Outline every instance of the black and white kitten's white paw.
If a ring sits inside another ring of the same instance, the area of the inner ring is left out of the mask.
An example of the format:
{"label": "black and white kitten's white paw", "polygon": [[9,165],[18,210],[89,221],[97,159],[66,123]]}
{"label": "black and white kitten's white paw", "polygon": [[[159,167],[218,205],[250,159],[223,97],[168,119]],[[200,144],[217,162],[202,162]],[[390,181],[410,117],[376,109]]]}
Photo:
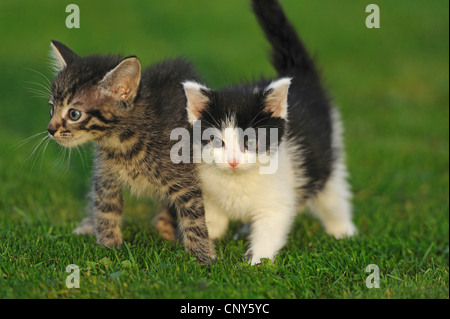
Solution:
{"label": "black and white kitten's white paw", "polygon": [[275,255],[271,254],[254,254],[252,249],[249,249],[244,256],[245,259],[247,263],[248,263],[252,266],[256,265],[260,265],[264,259],[269,259],[273,262],[271,263],[275,263]]}
{"label": "black and white kitten's white paw", "polygon": [[95,235],[95,230],[94,223],[91,217],[86,217],[79,223],[78,227],[73,230],[72,232],[79,235]]}
{"label": "black and white kitten's white paw", "polygon": [[356,226],[350,221],[346,222],[341,222],[327,223],[325,226],[325,230],[327,234],[336,238],[337,239],[342,239],[351,237],[355,235],[356,235],[357,231]]}

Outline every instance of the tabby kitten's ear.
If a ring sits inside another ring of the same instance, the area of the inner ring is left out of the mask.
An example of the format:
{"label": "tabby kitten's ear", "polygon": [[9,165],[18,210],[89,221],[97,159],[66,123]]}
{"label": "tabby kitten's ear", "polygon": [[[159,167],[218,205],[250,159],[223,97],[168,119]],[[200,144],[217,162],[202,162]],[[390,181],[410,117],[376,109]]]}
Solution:
{"label": "tabby kitten's ear", "polygon": [[50,54],[52,59],[52,63],[56,71],[60,71],[66,67],[68,65],[74,63],[77,59],[81,58],[71,50],[68,47],[61,43],[57,41],[52,40],[51,43],[51,49]]}
{"label": "tabby kitten's ear", "polygon": [[197,120],[201,118],[201,113],[207,106],[210,100],[208,96],[209,88],[208,88],[197,83],[192,81],[187,81],[182,83],[184,88],[185,93],[187,100],[187,107],[188,119],[191,124],[194,124]]}
{"label": "tabby kitten's ear", "polygon": [[139,86],[141,74],[141,65],[139,59],[135,57],[130,57],[123,60],[113,69],[107,73],[99,83],[99,87],[108,95],[112,96],[115,100],[119,101],[128,102],[133,101],[137,94]]}
{"label": "tabby kitten's ear", "polygon": [[292,78],[283,78],[278,80],[271,83],[265,90],[266,96],[264,101],[265,105],[264,111],[267,113],[271,113],[273,117],[278,117],[283,119],[287,119],[288,97],[288,92],[291,82]]}

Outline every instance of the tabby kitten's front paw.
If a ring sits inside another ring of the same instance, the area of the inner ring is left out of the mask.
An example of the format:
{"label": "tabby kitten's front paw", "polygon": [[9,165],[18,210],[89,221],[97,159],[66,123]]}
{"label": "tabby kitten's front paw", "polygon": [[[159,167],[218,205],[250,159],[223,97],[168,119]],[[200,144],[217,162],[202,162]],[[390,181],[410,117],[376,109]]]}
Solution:
{"label": "tabby kitten's front paw", "polygon": [[112,230],[106,233],[97,233],[97,243],[104,246],[111,248],[119,248],[123,245],[123,241],[122,235],[119,229],[119,231],[114,231]]}
{"label": "tabby kitten's front paw", "polygon": [[186,250],[192,255],[196,257],[199,263],[204,264],[209,264],[214,262],[218,259],[217,258],[212,240],[208,240],[208,243],[205,245],[199,245],[195,247],[186,247]]}
{"label": "tabby kitten's front paw", "polygon": [[201,264],[208,264],[216,262],[217,258],[213,248],[213,250],[207,253],[197,254],[196,256],[198,260]]}

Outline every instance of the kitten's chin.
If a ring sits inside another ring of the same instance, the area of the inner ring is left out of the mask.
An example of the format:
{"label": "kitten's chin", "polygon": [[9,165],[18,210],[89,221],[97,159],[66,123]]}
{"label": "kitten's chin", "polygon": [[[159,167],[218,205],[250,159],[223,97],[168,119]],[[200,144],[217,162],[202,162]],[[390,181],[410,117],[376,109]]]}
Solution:
{"label": "kitten's chin", "polygon": [[254,171],[255,165],[256,164],[238,164],[237,166],[233,167],[231,165],[227,164],[216,164],[216,167],[221,171],[227,174],[243,174]]}
{"label": "kitten's chin", "polygon": [[85,138],[80,136],[80,137],[67,138],[59,137],[52,137],[59,145],[69,148],[79,146],[88,142],[89,140]]}

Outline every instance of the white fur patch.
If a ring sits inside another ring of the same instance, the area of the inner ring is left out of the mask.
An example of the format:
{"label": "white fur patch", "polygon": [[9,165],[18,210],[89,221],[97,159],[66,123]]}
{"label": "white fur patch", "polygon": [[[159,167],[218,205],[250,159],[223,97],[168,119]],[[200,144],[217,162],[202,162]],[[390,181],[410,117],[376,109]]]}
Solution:
{"label": "white fur patch", "polygon": [[253,255],[252,264],[259,263],[261,258],[268,258],[273,259],[286,242],[290,227],[296,211],[296,182],[302,178],[297,178],[288,146],[282,142],[279,149],[280,166],[276,174],[260,174],[258,169],[247,170],[233,173],[209,164],[201,164],[199,168],[200,177],[202,182],[205,205],[207,225],[212,237],[220,237],[225,231],[228,225],[228,220],[240,220],[245,222],[250,221],[252,225],[250,237],[250,249]]}
{"label": "white fur patch", "polygon": [[349,185],[347,181],[348,173],[345,163],[343,136],[343,128],[339,113],[337,109],[333,108],[331,113],[332,119],[332,128],[333,132],[332,139],[332,146],[336,156],[336,160],[333,164],[332,173],[324,188],[309,204],[311,210],[322,222],[327,233],[338,239],[353,236],[356,232],[356,228],[352,221],[352,211],[351,202],[352,194]]}

